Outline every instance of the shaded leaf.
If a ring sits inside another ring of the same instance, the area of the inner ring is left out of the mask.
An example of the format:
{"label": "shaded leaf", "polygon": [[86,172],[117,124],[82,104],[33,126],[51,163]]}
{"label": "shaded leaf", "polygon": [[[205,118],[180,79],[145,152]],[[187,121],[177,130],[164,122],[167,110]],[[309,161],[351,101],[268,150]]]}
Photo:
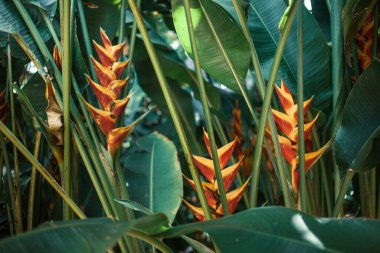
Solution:
{"label": "shaded leaf", "polygon": [[338,128],[335,140],[335,154],[339,165],[345,168],[351,168],[355,170],[361,170],[370,169],[379,164],[380,160],[379,151],[380,153],[380,99],[380,90],[378,86],[378,81],[380,78],[380,62],[376,59],[359,77],[352,89],[344,107],[342,114],[341,122]]}
{"label": "shaded leaf", "polygon": [[146,207],[154,213],[162,212],[168,216],[170,223],[172,223],[179,208],[183,192],[182,185],[182,176],[175,146],[171,141],[161,134],[155,132],[147,136],[142,137],[133,144],[131,149],[127,156],[124,164],[127,182],[130,194],[130,199],[137,202]]}
{"label": "shaded leaf", "polygon": [[239,252],[253,252],[257,253],[264,252],[353,252],[377,252],[380,245],[378,238],[378,232],[380,228],[380,222],[376,220],[354,219],[336,219],[316,218],[292,209],[280,207],[268,207],[251,209],[234,215],[210,221],[194,223],[175,227],[159,235],[165,238],[202,231],[209,233],[217,248],[227,253],[232,253],[239,249]]}

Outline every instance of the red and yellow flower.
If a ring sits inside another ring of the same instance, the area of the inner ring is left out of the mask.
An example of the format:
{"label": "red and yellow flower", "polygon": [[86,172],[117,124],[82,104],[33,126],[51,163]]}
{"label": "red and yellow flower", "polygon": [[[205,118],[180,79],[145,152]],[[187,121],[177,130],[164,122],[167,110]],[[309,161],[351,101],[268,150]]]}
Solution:
{"label": "red and yellow flower", "polygon": [[[240,187],[229,192],[227,192],[230,188],[234,180],[243,161],[243,157],[239,162],[228,167],[226,166],[230,159],[235,147],[237,139],[218,149],[218,157],[222,173],[223,184],[225,190],[230,213],[234,212],[248,184],[249,179]],[[203,189],[213,218],[215,219],[224,216],[220,199],[220,196],[216,179],[215,171],[212,159],[202,157],[193,155],[193,158],[196,165],[208,182],[202,182]],[[202,208],[194,206],[185,200],[183,201],[190,209],[198,220],[203,221],[206,219]],[[207,133],[204,130],[204,141],[208,152],[211,158],[212,157],[209,140]],[[185,178],[195,191],[195,186],[194,181],[186,177]]]}
{"label": "red and yellow flower", "polygon": [[[281,87],[276,86],[276,91],[285,113],[272,109],[274,119],[279,130],[285,134],[285,136],[278,136],[282,153],[285,159],[291,166],[292,184],[293,189],[297,194],[299,185],[299,174],[298,165],[299,161],[298,152],[298,107],[293,98],[290,92],[283,81],[281,83]],[[318,115],[311,121],[304,124],[304,136],[306,143],[308,153],[305,154],[305,172],[307,173],[326,150],[329,146],[330,142],[317,151],[313,152],[309,152],[311,149],[311,131],[317,120],[319,115]],[[303,113],[305,115],[313,99],[313,97],[303,103]]]}

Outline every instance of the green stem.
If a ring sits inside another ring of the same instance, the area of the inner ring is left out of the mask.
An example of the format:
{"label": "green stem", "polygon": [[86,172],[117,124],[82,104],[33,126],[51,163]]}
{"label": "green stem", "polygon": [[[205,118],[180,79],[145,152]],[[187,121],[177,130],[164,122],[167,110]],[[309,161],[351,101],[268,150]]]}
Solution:
{"label": "green stem", "polygon": [[125,41],[125,28],[126,10],[127,0],[121,0],[121,9],[120,18],[119,31],[119,35],[118,42],[119,44]]}
{"label": "green stem", "polygon": [[[36,169],[33,165],[32,169],[31,174],[30,184],[29,197],[27,226],[27,230],[30,231],[33,227],[34,206],[35,195],[36,185]],[[42,136],[41,132],[37,132],[36,135],[34,154],[35,159],[38,159],[40,149],[41,137]]]}
{"label": "green stem", "polygon": [[[15,202],[14,209],[15,216],[14,221],[16,225],[16,233],[20,233],[23,232],[22,212],[21,201],[21,193],[19,177],[20,172],[19,171],[19,166],[18,155],[17,150],[15,146],[13,146],[14,171],[14,199],[11,200]],[[12,61],[10,45],[8,42],[7,49],[7,59],[8,69],[7,76],[9,91],[11,111],[11,124],[13,133],[17,134],[16,127],[16,123],[15,110],[13,90],[12,87],[13,87],[12,72],[13,74],[12,67]]]}
{"label": "green stem", "polygon": [[150,244],[164,253],[173,253],[173,251],[161,241],[155,238],[150,236],[145,233],[138,230],[132,229],[128,231],[127,230],[127,234],[132,237],[139,239],[146,242]]}
{"label": "green stem", "polygon": [[45,10],[40,9],[40,13],[41,13],[44,20],[52,37],[60,52],[62,51],[61,44],[59,39],[56,33],[48,15]]}
{"label": "green stem", "polygon": [[302,7],[298,9],[298,24],[297,28],[298,48],[298,81],[297,92],[298,126],[298,155],[299,159],[298,166],[299,175],[300,195],[301,211],[307,212],[307,207],[306,198],[307,194],[306,189],[305,161],[305,147],[304,124],[304,116],[303,103],[304,105],[303,94],[304,94],[303,89],[304,84],[303,81],[303,9]]}
{"label": "green stem", "polygon": [[83,7],[83,3],[82,0],[77,0],[77,8],[79,16],[79,18],[81,26],[83,39],[86,51],[87,59],[88,63],[90,67],[91,78],[97,83],[98,79],[94,69],[93,64],[90,58],[90,56],[94,54],[93,53],[91,45],[91,41],[90,39],[88,30],[85,16]]}
{"label": "green stem", "polygon": [[370,186],[370,194],[372,206],[371,213],[372,213],[372,217],[375,218],[376,216],[376,173],[376,167],[371,170],[370,170],[369,174]]}
{"label": "green stem", "polygon": [[177,111],[174,103],[171,99],[171,95],[168,84],[155,50],[151,41],[138,7],[136,4],[135,0],[128,0],[131,9],[134,15],[136,22],[141,34],[156,74],[167,104],[175,127],[189,167],[190,171],[196,187],[197,194],[206,217],[208,220],[212,218],[210,212],[201,183],[198,172],[194,163],[185,133],[182,125]]}
{"label": "green stem", "polygon": [[[68,196],[71,196],[71,156],[71,148],[70,143],[71,139],[70,128],[70,101],[71,79],[71,41],[70,26],[71,28],[70,19],[70,9],[71,1],[67,0],[64,1],[63,10],[64,15],[63,20],[63,35],[62,68],[63,94],[63,113],[64,135],[64,158],[63,181],[63,186]],[[63,214],[65,220],[70,219],[70,210],[68,206],[64,204],[64,210]]]}
{"label": "green stem", "polygon": [[[241,4],[236,0],[232,0],[237,15],[244,34],[248,42],[250,47],[251,57],[254,68],[256,75],[259,91],[261,98],[264,99],[265,95],[265,83],[260,64],[256,50],[251,36],[247,25],[245,16]],[[277,136],[277,132],[274,120],[272,113],[269,117],[269,126],[271,134],[272,141],[274,146],[275,155],[275,159],[277,164],[276,169],[276,173],[279,177],[284,197],[285,207],[291,207],[290,196],[290,189],[287,182],[285,172],[286,166],[284,166],[284,162],[281,151],[279,141]],[[274,161],[273,156],[268,148],[267,149],[273,164],[275,165]],[[265,138],[264,143],[267,147],[269,146],[265,144]]]}
{"label": "green stem", "polygon": [[3,134],[0,133],[0,143],[6,169],[7,185],[8,183],[9,196],[11,209],[12,211],[9,216],[10,217],[9,222],[10,220],[10,234],[13,235],[15,231],[15,225],[14,220],[16,216],[15,212],[14,191],[11,168],[8,155]]}
{"label": "green stem", "polygon": [[[328,217],[331,217],[332,212],[331,201],[331,194],[327,176],[326,172],[327,170],[324,159],[324,157],[322,157],[319,161],[321,169],[322,181],[324,191],[325,195],[326,203],[327,207],[327,211]],[[321,145],[319,136],[317,131],[314,127],[312,130],[312,136],[313,140],[315,143],[316,149],[318,150],[322,147]],[[311,114],[309,111],[308,114],[309,119],[312,118]]]}
{"label": "green stem", "polygon": [[184,0],[185,14],[186,15],[187,27],[189,34],[191,45],[194,61],[196,72],[199,91],[205,119],[206,126],[210,142],[212,156],[215,174],[222,206],[224,215],[230,215],[226,194],[226,190],[224,187],[222,174],[214,133],[210,110],[209,111],[208,103],[203,76],[200,64],[197,46],[196,44],[194,28],[193,27],[193,23],[191,15],[190,6],[189,0]]}
{"label": "green stem", "polygon": [[82,219],[86,218],[85,214],[82,211],[75,203],[66,193],[61,187],[49,173],[35,158],[29,151],[17,138],[0,120],[0,130],[16,147],[24,156],[37,170],[51,186],[63,199],[68,206],[76,213],[78,217]]}
{"label": "green stem", "polygon": [[[279,43],[276,51],[265,94],[260,121],[260,122],[254,155],[254,160],[252,172],[252,180],[250,196],[250,203],[251,207],[257,207],[258,185],[260,170],[260,166],[262,153],[262,149],[268,116],[270,107],[270,104],[277,74],[282,57],[286,41],[293,23],[296,13],[301,1],[299,0],[295,0],[294,4],[289,12],[289,15],[287,21],[281,34]],[[283,189],[284,189],[286,183],[284,178],[281,181]],[[284,190],[284,196],[288,191]],[[281,174],[281,170],[279,167],[279,171]],[[290,200],[289,203],[290,206]]]}
{"label": "green stem", "polygon": [[353,170],[349,169],[342,183],[342,188],[341,186],[337,199],[336,197],[335,205],[333,211],[333,216],[331,216],[335,218],[338,217],[339,213],[340,213],[343,206],[344,198],[350,185],[352,179],[355,173]]}

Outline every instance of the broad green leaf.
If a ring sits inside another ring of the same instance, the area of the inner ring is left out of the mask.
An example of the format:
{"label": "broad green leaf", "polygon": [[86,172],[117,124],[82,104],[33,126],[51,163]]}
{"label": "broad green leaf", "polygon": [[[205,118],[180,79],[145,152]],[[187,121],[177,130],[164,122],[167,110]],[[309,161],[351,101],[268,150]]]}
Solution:
{"label": "broad green leaf", "polygon": [[360,252],[366,253],[373,252],[377,252],[380,247],[380,243],[378,232],[380,229],[380,221],[364,219],[335,219],[317,218],[292,209],[280,207],[268,207],[251,209],[234,215],[215,220],[205,222],[201,222],[177,226],[159,235],[165,238],[202,231],[209,233],[217,248],[224,253],[245,252],[265,253],[270,252],[349,252],[355,253]]}
{"label": "broad green leaf", "polygon": [[[37,45],[23,20],[18,12],[16,8],[11,1],[0,1],[0,31],[5,32],[11,34],[20,36],[25,43],[28,47],[31,53],[35,55],[38,60],[43,64],[45,63],[43,56],[39,50]],[[10,39],[12,54],[17,57],[26,57],[22,50],[17,46],[17,42],[12,38]],[[51,37],[46,26],[44,22],[39,22],[39,24],[37,27],[41,35],[45,42]]]}
{"label": "broad green leaf", "polygon": [[174,219],[181,202],[181,197],[183,193],[182,177],[181,170],[175,145],[171,141],[161,134],[155,132],[147,136],[142,137],[134,143],[125,161],[125,172],[131,200],[135,201],[146,207],[154,213],[162,212],[166,214],[171,224]]}
{"label": "broad green leaf", "polygon": [[312,13],[325,36],[328,41],[332,40],[331,39],[331,28],[330,15],[328,7],[326,3],[326,1],[315,0],[311,0],[312,8]]}
{"label": "broad green leaf", "polygon": [[[190,5],[200,61],[202,68],[211,75],[214,79],[235,91],[240,93],[240,90],[233,73],[235,73],[239,81],[243,84],[246,77],[250,60],[250,51],[248,43],[242,32],[237,25],[227,13],[219,6],[210,0],[196,0],[190,1]],[[175,28],[182,45],[188,54],[192,56],[190,41],[187,26],[183,0],[172,0],[173,16]],[[217,40],[221,42],[222,48],[218,46]],[[231,61],[232,67],[228,64],[227,58]],[[216,34],[213,34],[212,28],[214,28]],[[223,50],[228,57],[223,56]]]}
{"label": "broad green leaf", "polygon": [[30,232],[24,233],[18,236],[13,237],[0,241],[0,252],[15,253],[48,253],[52,252],[57,253],[64,253],[68,252],[77,253],[91,252],[96,253],[103,253],[113,246],[116,242],[131,226],[127,223],[115,223],[108,219],[100,218],[95,219],[79,220],[64,222],[56,222],[47,224]]}
{"label": "broad green leaf", "polygon": [[[315,96],[313,103],[314,107],[325,108],[330,103],[331,93],[331,65],[329,49],[325,38],[313,16],[306,8],[303,8],[304,14],[303,18],[304,24],[303,58],[304,62],[304,95],[305,99]],[[285,5],[283,0],[260,1],[250,0],[250,4],[248,14],[248,24],[258,55],[264,75],[265,79],[268,79],[279,40],[278,24],[285,9]],[[294,95],[296,94],[297,66],[298,66],[297,51],[297,22],[295,22],[291,30],[284,50],[283,59],[280,65],[277,80],[284,79],[287,85]]]}
{"label": "broad green leaf", "polygon": [[376,60],[360,75],[353,87],[344,107],[341,120],[335,139],[335,153],[338,163],[345,168],[351,168],[357,170],[361,170],[370,169],[379,164],[380,160],[379,154],[380,150],[380,91],[378,83],[380,79],[380,62]]}
{"label": "broad green leaf", "polygon": [[366,19],[369,15],[377,2],[377,0],[348,0],[345,5],[343,12],[343,31],[344,35],[345,57],[347,62],[350,63],[351,61],[351,54],[352,46],[351,46],[355,36],[356,36],[357,32],[364,23]]}

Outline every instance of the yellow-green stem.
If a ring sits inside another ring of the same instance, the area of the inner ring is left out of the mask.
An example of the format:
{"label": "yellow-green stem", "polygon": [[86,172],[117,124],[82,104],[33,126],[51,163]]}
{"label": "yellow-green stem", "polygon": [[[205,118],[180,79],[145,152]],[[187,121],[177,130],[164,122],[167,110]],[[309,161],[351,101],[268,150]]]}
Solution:
{"label": "yellow-green stem", "polygon": [[298,163],[299,179],[299,183],[300,203],[301,211],[307,212],[307,204],[306,200],[307,196],[306,187],[305,162],[305,147],[304,124],[303,96],[303,60],[303,10],[302,6],[298,10],[298,24],[297,28],[298,48],[298,82],[297,89],[298,123]]}
{"label": "yellow-green stem", "polygon": [[214,133],[210,110],[209,111],[208,103],[203,76],[200,64],[198,52],[192,20],[189,0],[184,0],[185,14],[186,15],[187,27],[190,39],[196,72],[199,92],[204,114],[206,126],[210,142],[211,149],[214,168],[215,173],[219,192],[223,211],[223,215],[229,215],[229,208],[226,195],[226,191],[224,187],[222,174],[219,159],[215,138]]}
{"label": "yellow-green stem", "polygon": [[353,170],[349,169],[347,172],[345,177],[342,183],[342,185],[339,192],[335,202],[335,205],[333,211],[333,216],[331,217],[337,218],[342,209],[345,195],[346,194],[349,187],[352,179],[355,173]]}
{"label": "yellow-green stem", "polygon": [[[14,172],[14,180],[13,184],[14,190],[14,199],[10,200],[14,202],[14,212],[15,216],[14,218],[16,233],[20,233],[23,232],[22,212],[21,201],[21,193],[19,177],[19,168],[18,155],[17,150],[15,146],[13,146],[13,150]],[[7,49],[7,61],[8,67],[7,78],[9,90],[11,118],[12,131],[16,134],[16,122],[15,113],[14,98],[12,86],[13,86],[12,72],[12,59],[10,45],[8,42]]]}
{"label": "yellow-green stem", "polygon": [[[241,4],[236,0],[232,0],[233,4],[239,20],[243,32],[249,44],[250,48],[251,57],[255,72],[257,80],[260,95],[263,100],[265,96],[265,83],[257,53],[251,36],[248,27],[246,23],[246,19]],[[274,115],[270,114],[268,122],[269,122],[269,128],[271,133],[271,137],[273,142],[275,154],[275,158],[277,165],[277,173],[279,177],[284,197],[285,207],[291,207],[292,205],[290,199],[290,189],[288,185],[285,172],[286,166],[285,167],[277,135],[277,132],[273,116]],[[271,155],[271,159],[274,166],[274,159],[272,159],[273,155]],[[268,149],[268,153],[272,152]],[[267,147],[269,145],[264,145]]]}
{"label": "yellow-green stem", "polygon": [[199,176],[199,174],[194,163],[188,143],[188,141],[174,103],[171,99],[171,93],[165,76],[155,50],[151,41],[143,20],[138,7],[136,4],[135,0],[128,0],[129,5],[135,18],[136,22],[141,34],[149,56],[151,60],[160,85],[164,95],[165,100],[167,104],[175,127],[189,167],[191,174],[195,184],[197,193],[203,210],[207,219],[211,219],[211,214],[203,190]]}
{"label": "yellow-green stem", "polygon": [[258,185],[262,152],[262,146],[264,138],[268,116],[268,114],[271,114],[270,109],[270,104],[273,93],[274,86],[285,45],[288,36],[298,8],[300,4],[301,0],[295,0],[288,14],[289,15],[287,21],[281,34],[279,43],[277,47],[276,53],[274,59],[267,86],[264,99],[258,132],[255,151],[254,154],[251,184],[250,199],[250,204],[251,208],[256,207],[257,205]]}
{"label": "yellow-green stem", "polygon": [[[63,186],[66,192],[69,197],[71,196],[71,171],[70,167],[71,163],[71,148],[70,144],[71,140],[70,127],[70,101],[71,79],[71,47],[70,24],[70,7],[71,1],[67,0],[63,2],[63,36],[62,40],[63,42],[62,59],[62,63],[63,99],[63,113],[64,135],[64,158],[63,181]],[[68,206],[64,205],[63,219],[70,219],[70,210]]]}
{"label": "yellow-green stem", "polygon": [[75,203],[66,193],[61,187],[49,173],[35,158],[29,151],[17,138],[4,124],[4,123],[0,121],[0,130],[16,147],[24,156],[36,169],[44,178],[58,194],[62,197],[65,202],[75,213],[80,219],[86,218],[85,214],[82,211]]}
{"label": "yellow-green stem", "polygon": [[[31,173],[30,185],[29,190],[28,210],[27,229],[29,232],[33,227],[34,206],[36,182],[36,170],[35,166],[32,166]],[[38,160],[39,153],[40,149],[41,137],[42,136],[41,132],[36,132],[35,144],[34,153],[34,158]]]}

